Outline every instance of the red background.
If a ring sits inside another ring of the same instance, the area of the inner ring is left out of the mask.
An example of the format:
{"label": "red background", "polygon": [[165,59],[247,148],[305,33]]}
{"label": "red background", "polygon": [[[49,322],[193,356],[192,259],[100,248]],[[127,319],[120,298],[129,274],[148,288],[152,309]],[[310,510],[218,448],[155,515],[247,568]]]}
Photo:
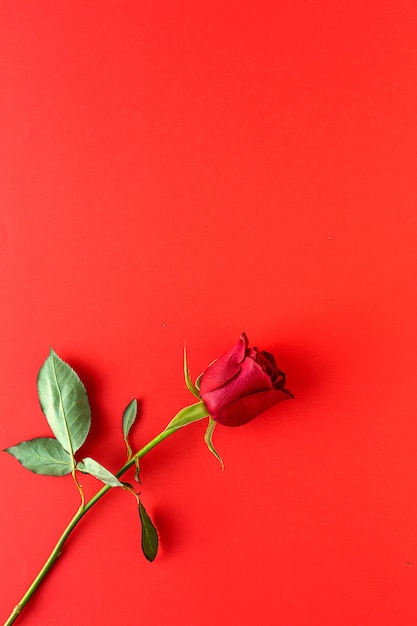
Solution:
{"label": "red background", "polygon": [[[55,569],[21,617],[22,626],[86,624],[168,626],[260,626],[274,624],[293,626],[414,626],[417,619],[417,474],[416,307],[417,7],[414,1],[382,2],[306,0],[223,2],[108,0],[14,2],[3,0],[0,7],[0,238],[1,244],[0,383],[1,448],[50,432],[37,402],[36,375],[51,346],[78,371],[88,390],[93,410],[92,440],[82,449],[115,471],[125,460],[120,428],[121,412],[133,396],[141,399],[141,417],[133,436],[137,448],[161,430],[178,409],[192,401],[182,380],[182,343],[186,341],[194,376],[246,331],[251,342],[275,353],[297,400],[280,405],[240,429],[216,428],[215,443],[227,466],[224,473],[204,445],[202,421],[183,430],[151,452],[142,462],[143,501],[159,528],[162,550],[152,565],[141,557],[136,504],[129,494],[114,491],[98,504],[77,529]],[[35,477],[5,453],[1,457],[1,551],[0,618],[4,620],[24,592],[77,507],[79,498],[70,478]],[[99,483],[84,478],[86,492],[93,493]]]}

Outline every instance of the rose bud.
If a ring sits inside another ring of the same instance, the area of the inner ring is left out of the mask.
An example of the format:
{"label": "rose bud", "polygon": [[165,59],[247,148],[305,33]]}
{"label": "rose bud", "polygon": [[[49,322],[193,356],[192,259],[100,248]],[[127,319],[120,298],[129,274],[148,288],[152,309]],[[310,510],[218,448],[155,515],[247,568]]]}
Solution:
{"label": "rose bud", "polygon": [[217,422],[227,426],[239,426],[248,422],[278,403],[293,397],[292,393],[285,388],[286,376],[276,365],[273,355],[265,351],[260,351],[255,347],[249,349],[246,334],[242,333],[239,340],[232,349],[213,362],[203,373],[200,380],[200,396],[206,406],[211,417]]}

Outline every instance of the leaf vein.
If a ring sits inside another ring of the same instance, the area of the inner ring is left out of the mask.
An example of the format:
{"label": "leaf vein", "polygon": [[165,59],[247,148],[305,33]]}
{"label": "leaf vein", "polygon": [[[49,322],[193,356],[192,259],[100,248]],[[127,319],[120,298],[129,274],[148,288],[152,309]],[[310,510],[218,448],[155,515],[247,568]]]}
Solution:
{"label": "leaf vein", "polygon": [[55,382],[57,389],[59,397],[61,411],[63,418],[66,433],[69,444],[70,449],[69,451],[71,455],[72,459],[72,467],[74,471],[75,465],[74,454],[71,440],[67,422],[67,419],[63,402],[63,398],[56,371],[55,361],[53,357],[52,364]]}

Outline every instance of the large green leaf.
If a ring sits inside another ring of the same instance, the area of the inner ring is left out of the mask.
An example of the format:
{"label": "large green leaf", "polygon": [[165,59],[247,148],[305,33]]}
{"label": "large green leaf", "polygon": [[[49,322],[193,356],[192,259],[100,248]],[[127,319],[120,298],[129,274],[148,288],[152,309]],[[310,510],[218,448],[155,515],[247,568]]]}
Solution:
{"label": "large green leaf", "polygon": [[142,550],[147,560],[152,561],[155,559],[158,549],[158,536],[157,531],[145,509],[140,500],[139,502],[139,513],[142,530]]}
{"label": "large green leaf", "polygon": [[79,449],[84,442],[90,429],[91,419],[91,413],[86,390],[75,371],[66,363],[51,349],[50,354],[40,370],[37,381],[38,393],[42,409],[55,436],[62,446],[66,450],[72,455]]}
{"label": "large green leaf", "polygon": [[89,457],[87,457],[77,464],[77,468],[84,473],[90,474],[107,485],[114,487],[124,487],[123,483],[119,481],[117,477],[111,472],[104,467],[100,463]]}
{"label": "large green leaf", "polygon": [[8,448],[4,450],[13,456],[27,469],[37,474],[53,476],[63,476],[69,474],[73,468],[73,460],[71,454],[66,451],[55,438],[36,438],[35,439],[24,441],[14,446]]}
{"label": "large green leaf", "polygon": [[132,450],[128,438],[129,433],[132,426],[136,419],[137,415],[137,402],[134,398],[128,405],[124,411],[122,419],[122,423],[123,435],[126,446],[127,447],[128,459],[130,459],[132,455]]}

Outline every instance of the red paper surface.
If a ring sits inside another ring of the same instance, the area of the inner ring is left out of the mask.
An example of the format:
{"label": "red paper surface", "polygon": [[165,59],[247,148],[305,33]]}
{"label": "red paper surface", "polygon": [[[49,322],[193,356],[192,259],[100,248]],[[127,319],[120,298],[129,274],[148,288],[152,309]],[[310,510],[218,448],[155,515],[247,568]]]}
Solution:
{"label": "red paper surface", "polygon": [[[160,431],[179,409],[192,401],[182,379],[182,351],[185,340],[194,377],[246,331],[251,342],[274,353],[297,400],[279,405],[240,429],[216,428],[214,442],[226,465],[224,473],[203,442],[205,424],[197,423],[172,436],[142,460],[142,498],[159,529],[162,549],[152,565],[140,553],[139,523],[134,498],[116,489],[98,504],[75,531],[53,572],[22,614],[21,626],[49,625],[246,626],[414,626],[417,619],[417,474],[416,307],[417,7],[413,1],[347,2],[292,0],[257,2],[155,2],[104,0],[18,2],[3,0],[0,9],[0,100],[1,448],[50,432],[36,398],[36,375],[51,346],[76,369],[87,387],[93,411],[92,437],[82,450],[116,471],[125,460],[120,424],[123,409],[134,396],[140,400],[141,417],[132,437],[137,448]],[[80,502],[71,478],[38,477],[24,470],[12,457],[0,455],[1,483],[0,621],[4,621],[31,582]],[[84,478],[87,495],[95,492],[98,482]]]}

